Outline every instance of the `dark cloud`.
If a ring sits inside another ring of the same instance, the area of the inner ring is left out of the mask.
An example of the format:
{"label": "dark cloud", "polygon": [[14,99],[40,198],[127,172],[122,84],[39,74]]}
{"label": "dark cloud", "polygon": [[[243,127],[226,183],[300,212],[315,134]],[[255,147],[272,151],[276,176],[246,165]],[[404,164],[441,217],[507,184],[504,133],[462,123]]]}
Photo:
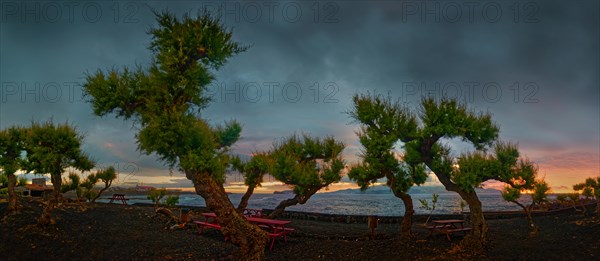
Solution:
{"label": "dark cloud", "polygon": [[[243,139],[234,147],[237,152],[247,154],[255,150],[268,149],[274,140],[295,133],[306,132],[320,136],[332,134],[343,139],[350,148],[345,153],[352,162],[359,149],[349,118],[343,112],[350,108],[350,97],[357,92],[372,91],[391,94],[414,106],[422,94],[459,96],[475,109],[491,112],[501,128],[501,138],[516,141],[534,157],[539,148],[579,148],[585,157],[600,156],[599,29],[598,1],[580,1],[576,4],[563,1],[480,1],[470,22],[466,8],[472,1],[351,1],[329,2],[304,1],[298,2],[234,2],[228,1],[223,15],[224,23],[233,28],[235,39],[252,46],[248,51],[235,57],[216,74],[218,81],[209,89],[215,100],[204,114],[214,124],[235,118],[244,125]],[[10,11],[16,1],[3,3],[0,42],[2,92],[0,99],[0,125],[27,124],[32,120],[44,120],[52,117],[57,122],[70,121],[86,134],[86,150],[101,164],[133,162],[152,176],[167,170],[155,157],[137,153],[132,123],[106,117],[94,117],[89,105],[82,101],[80,86],[87,72],[114,67],[145,65],[150,61],[147,30],[155,24],[151,9],[168,9],[178,14],[196,12],[204,7],[214,10],[223,3],[210,1],[138,2],[78,2],[71,21],[64,2],[24,2],[30,7],[40,3],[39,15]],[[502,9],[502,16],[496,21],[481,13],[483,6],[497,6]],[[52,3],[62,7],[62,18],[55,22],[49,21],[52,16],[42,10],[51,10]],[[462,16],[457,21],[451,22],[453,5],[461,8]],[[98,6],[103,14],[94,23],[93,9]],[[516,19],[511,4],[523,12]],[[261,14],[257,20],[253,12],[258,5]],[[434,14],[423,13],[423,2]],[[276,5],[272,16],[267,15],[271,4]],[[303,13],[298,17],[292,16],[298,7]],[[88,6],[88,15],[81,10]],[[543,162],[548,156],[538,156]],[[599,168],[597,163],[590,168]]]}

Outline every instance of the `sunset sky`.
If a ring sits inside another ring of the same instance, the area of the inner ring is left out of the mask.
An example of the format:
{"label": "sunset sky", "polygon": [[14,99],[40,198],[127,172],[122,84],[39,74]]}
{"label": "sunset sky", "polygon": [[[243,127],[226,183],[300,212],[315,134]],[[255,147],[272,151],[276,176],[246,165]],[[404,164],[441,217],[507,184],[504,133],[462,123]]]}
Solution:
{"label": "sunset sky", "polygon": [[[100,118],[93,115],[90,105],[81,100],[81,86],[86,72],[139,65],[147,66],[150,62],[148,29],[156,25],[152,11],[167,9],[177,14],[222,10],[223,23],[232,28],[236,41],[251,45],[247,52],[239,54],[215,74],[217,81],[208,88],[214,100],[203,114],[213,124],[236,118],[243,126],[242,138],[233,148],[234,153],[249,154],[253,151],[269,149],[273,141],[294,133],[309,133],[316,136],[333,135],[347,144],[344,157],[349,164],[358,160],[360,145],[354,132],[358,128],[344,112],[350,108],[352,94],[365,92],[389,94],[416,109],[421,95],[456,97],[476,111],[490,112],[500,128],[500,139],[518,142],[522,154],[538,164],[540,176],[544,176],[555,192],[568,192],[573,184],[600,173],[600,45],[600,9],[598,1],[426,1],[356,1],[226,2],[210,1],[102,2],[3,1],[1,5],[0,44],[0,128],[53,118],[54,122],[69,122],[85,135],[84,150],[98,162],[98,167],[116,166],[120,173],[117,185],[142,183],[159,187],[191,187],[191,182],[178,172],[171,173],[155,156],[142,156],[136,149],[132,122],[108,117]],[[240,176],[231,175],[226,184],[231,191],[242,191]],[[457,140],[446,140],[453,145],[455,155],[473,148]],[[284,189],[270,177],[259,192]],[[332,190],[355,186],[344,176],[343,183],[332,186]],[[433,177],[427,184],[438,184]]]}

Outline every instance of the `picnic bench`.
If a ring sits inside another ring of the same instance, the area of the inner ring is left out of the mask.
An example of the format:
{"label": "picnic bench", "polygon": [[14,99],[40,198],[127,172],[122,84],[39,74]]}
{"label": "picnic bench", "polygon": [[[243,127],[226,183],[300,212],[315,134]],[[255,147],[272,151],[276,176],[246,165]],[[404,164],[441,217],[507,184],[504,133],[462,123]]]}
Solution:
{"label": "picnic bench", "polygon": [[[274,247],[275,238],[283,236],[285,242],[287,242],[287,238],[286,235],[291,232],[296,231],[292,228],[284,227],[292,222],[291,221],[270,219],[262,218],[258,217],[246,216],[246,219],[250,222],[257,225],[262,228],[266,229],[267,234],[271,240],[271,243],[269,248],[272,252],[273,245]],[[197,224],[200,232],[202,234],[206,228],[211,228],[220,230],[221,226],[217,222],[217,217],[215,213],[202,213],[202,214],[206,221],[194,221],[195,224]]]}
{"label": "picnic bench", "polygon": [[451,241],[451,236],[458,233],[462,233],[463,237],[469,231],[473,228],[468,228],[464,227],[464,220],[452,219],[448,220],[436,220],[432,221],[433,225],[427,227],[430,231],[429,237],[435,232],[438,233],[444,233],[449,241]]}
{"label": "picnic bench", "polygon": [[127,200],[130,200],[126,198],[125,199],[125,194],[113,194],[111,198],[108,199],[110,199],[109,204],[116,200],[119,201],[121,201],[123,205],[127,205]]}

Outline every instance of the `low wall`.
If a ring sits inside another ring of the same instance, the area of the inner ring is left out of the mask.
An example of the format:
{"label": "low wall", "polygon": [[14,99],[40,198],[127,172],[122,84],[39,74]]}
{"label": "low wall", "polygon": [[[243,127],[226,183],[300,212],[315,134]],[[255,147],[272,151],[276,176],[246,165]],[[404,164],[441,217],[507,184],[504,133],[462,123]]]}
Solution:
{"label": "low wall", "polygon": [[[281,216],[281,218],[286,218],[302,220],[310,220],[343,223],[367,223],[369,215],[348,215],[334,214],[318,213],[294,211],[285,211]],[[505,211],[501,212],[484,212],[485,218],[489,220],[496,219],[505,219],[525,216],[524,211]],[[431,220],[459,219],[463,219],[467,220],[470,213],[466,212],[463,214],[435,214],[431,215]],[[532,212],[533,216],[550,215],[564,213],[573,213],[578,212],[572,207],[546,211],[536,211]],[[377,216],[379,220],[379,223],[400,223],[404,216]],[[418,222],[423,222],[427,219],[428,215],[413,215],[413,221]],[[178,206],[204,212],[209,212],[210,210],[205,207],[200,207]],[[585,205],[588,212],[587,213],[591,215],[595,209],[595,203],[589,203]],[[263,209],[263,213],[267,215],[273,211],[273,209]],[[153,206],[153,204],[141,203],[137,203],[133,205]]]}

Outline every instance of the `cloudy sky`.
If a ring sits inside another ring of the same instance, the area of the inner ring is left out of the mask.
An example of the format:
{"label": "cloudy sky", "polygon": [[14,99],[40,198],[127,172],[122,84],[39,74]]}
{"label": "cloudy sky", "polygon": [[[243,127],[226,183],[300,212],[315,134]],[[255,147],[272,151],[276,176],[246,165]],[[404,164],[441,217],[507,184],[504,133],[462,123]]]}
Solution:
{"label": "cloudy sky", "polygon": [[[246,1],[242,2],[194,1],[117,2],[3,1],[1,5],[0,63],[0,128],[52,118],[56,122],[70,122],[86,135],[84,148],[102,167],[113,165],[120,171],[119,183],[141,183],[169,187],[192,187],[181,173],[172,173],[153,156],[142,156],[136,149],[132,123],[108,117],[98,119],[81,97],[81,86],[85,73],[108,68],[149,64],[150,58],[148,29],[156,25],[152,11],[167,9],[179,15],[186,13],[196,14],[204,9],[215,12],[220,11],[224,23],[233,29],[235,40],[252,46],[249,50],[235,57],[216,74],[218,80],[209,87],[214,100],[205,114],[213,124],[236,118],[244,125],[243,138],[233,147],[236,153],[249,154],[253,151],[268,149],[274,140],[291,134],[304,132],[317,136],[334,135],[347,145],[344,155],[348,162],[356,162],[360,147],[354,132],[357,128],[344,112],[349,109],[352,94],[365,92],[389,94],[416,108],[421,95],[457,97],[475,110],[490,112],[501,129],[500,138],[519,143],[522,153],[537,163],[541,174],[559,192],[586,178],[600,173],[599,6],[598,1],[426,1],[302,1],[280,2]],[[458,141],[448,140],[457,155],[472,148]],[[233,175],[228,182],[231,189],[239,188],[240,177]],[[281,188],[271,178],[264,191]],[[348,182],[333,188],[349,187]]]}

